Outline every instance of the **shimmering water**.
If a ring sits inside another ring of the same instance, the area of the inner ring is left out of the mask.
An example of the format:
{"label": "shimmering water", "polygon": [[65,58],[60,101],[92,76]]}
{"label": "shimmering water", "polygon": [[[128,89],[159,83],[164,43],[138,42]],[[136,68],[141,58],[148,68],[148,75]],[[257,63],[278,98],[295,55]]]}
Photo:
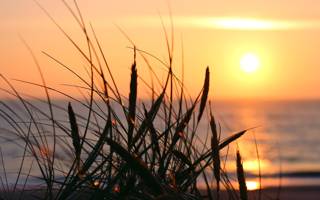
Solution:
{"label": "shimmering water", "polygon": [[[265,180],[265,185],[273,185],[278,184],[277,175],[280,171],[283,177],[282,184],[287,185],[299,185],[304,184],[311,185],[320,184],[320,170],[320,101],[243,101],[241,102],[217,102],[215,107],[217,117],[221,124],[225,132],[236,131],[246,128],[258,126],[239,140],[239,146],[244,158],[244,166],[250,173],[257,174],[259,163],[257,160],[257,154],[254,141],[254,137],[256,137],[260,159],[260,165],[262,174]],[[234,154],[235,150],[230,152]]]}
{"label": "shimmering water", "polygon": [[[260,164],[264,186],[276,186],[279,182],[279,172],[282,172],[282,185],[320,185],[320,101],[222,101],[217,101],[212,105],[217,122],[221,125],[222,134],[221,139],[225,138],[233,133],[245,129],[255,127],[237,142],[244,161],[244,165],[247,175],[249,183],[253,189],[256,182]],[[4,155],[5,165],[7,173],[12,174],[18,169],[24,143],[18,140],[11,131],[13,130],[9,123],[4,120],[5,116],[10,113],[4,105],[0,104],[0,134],[1,148]],[[234,144],[227,150],[223,150],[222,155],[228,155],[226,162],[226,169],[232,176],[235,166],[234,157],[236,149],[236,144]],[[16,101],[6,101],[17,112],[21,112],[24,119],[18,120],[22,124],[27,127],[23,121],[30,121],[28,115]],[[198,136],[204,141],[207,131],[207,121],[205,116],[198,130]],[[56,117],[63,123],[67,116],[65,112],[55,111]],[[87,112],[86,109],[75,104],[74,110],[79,112],[85,116]],[[48,113],[47,106],[36,103],[41,109],[40,110]],[[66,101],[55,102],[65,108],[68,106]],[[37,120],[49,123],[39,115]],[[258,151],[257,151],[254,139],[255,137],[257,141]],[[29,169],[27,165],[23,169],[25,170]],[[3,178],[3,170],[1,166],[1,173]],[[260,162],[258,162],[257,155],[259,155]]]}

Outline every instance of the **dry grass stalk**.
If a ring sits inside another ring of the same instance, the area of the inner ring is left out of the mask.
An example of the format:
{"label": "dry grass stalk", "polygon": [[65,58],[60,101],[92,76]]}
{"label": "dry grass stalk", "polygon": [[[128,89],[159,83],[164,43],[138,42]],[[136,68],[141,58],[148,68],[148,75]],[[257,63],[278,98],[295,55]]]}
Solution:
{"label": "dry grass stalk", "polygon": [[202,94],[201,101],[200,99],[200,104],[198,116],[197,118],[198,122],[199,122],[203,114],[204,110],[205,109],[208,96],[210,83],[210,76],[209,67],[206,68],[205,78]]}
{"label": "dry grass stalk", "polygon": [[213,161],[213,173],[216,180],[217,192],[217,199],[221,198],[220,197],[220,156],[219,141],[216,124],[214,117],[210,108],[210,124],[212,136],[211,139],[211,145]]}
{"label": "dry grass stalk", "polygon": [[239,150],[237,150],[236,154],[236,158],[237,174],[239,187],[240,195],[240,199],[243,200],[248,200],[248,196],[246,183],[245,178],[245,173],[244,171],[242,162],[241,157]]}
{"label": "dry grass stalk", "polygon": [[78,127],[76,119],[75,114],[71,105],[71,103],[69,103],[68,105],[69,123],[70,121],[71,131],[72,143],[73,143],[75,154],[75,159],[76,167],[79,171],[80,167],[80,163],[81,147],[80,136]]}

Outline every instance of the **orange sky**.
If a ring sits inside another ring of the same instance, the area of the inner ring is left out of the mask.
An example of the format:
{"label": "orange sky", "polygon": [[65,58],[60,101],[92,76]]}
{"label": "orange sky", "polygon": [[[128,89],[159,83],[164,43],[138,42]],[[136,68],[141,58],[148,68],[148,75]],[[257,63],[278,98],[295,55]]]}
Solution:
{"label": "orange sky", "polygon": [[[301,0],[288,0],[252,1],[246,0],[227,3],[222,1],[208,0],[197,2],[190,0],[176,0],[170,1],[175,27],[175,70],[178,74],[181,70],[181,43],[183,39],[187,86],[191,94],[195,94],[201,88],[206,65],[210,65],[212,82],[210,94],[219,99],[240,98],[284,99],[319,98],[320,75],[320,59],[319,55],[320,45],[320,1]],[[0,73],[7,77],[39,82],[39,75],[30,55],[19,38],[19,34],[29,43],[39,60],[48,84],[66,91],[72,90],[60,84],[68,84],[77,83],[77,79],[42,54],[41,51],[45,51],[58,58],[85,76],[85,61],[35,3],[31,0],[0,0]],[[167,59],[166,45],[159,15],[163,16],[168,28],[170,27],[166,17],[168,13],[167,1],[153,1],[147,0],[127,1],[77,0],[88,23],[92,22],[101,41],[107,57],[121,89],[124,94],[128,93],[130,70],[132,59],[132,51],[126,47],[131,45],[117,28],[115,24],[123,28],[130,37],[134,40],[138,47],[154,54],[163,59]],[[60,1],[40,0],[41,3],[76,41],[85,49],[85,38],[80,34],[80,30],[70,14]],[[261,66],[258,71],[251,74],[247,74],[240,70],[240,58],[249,51],[259,56]],[[38,96],[43,95],[43,91],[23,84],[15,84],[24,92]],[[146,66],[138,63],[138,74],[148,77]],[[164,79],[164,73],[156,62],[152,62],[158,70],[160,79]],[[143,97],[147,96],[142,87],[139,96]],[[4,93],[0,91],[0,97],[5,97]],[[1,87],[6,87],[1,80]]]}

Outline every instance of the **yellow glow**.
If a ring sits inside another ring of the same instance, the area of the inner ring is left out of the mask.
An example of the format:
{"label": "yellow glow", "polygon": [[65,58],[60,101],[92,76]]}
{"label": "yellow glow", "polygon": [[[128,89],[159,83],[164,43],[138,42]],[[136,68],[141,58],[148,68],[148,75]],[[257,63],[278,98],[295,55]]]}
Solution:
{"label": "yellow glow", "polygon": [[[259,168],[259,162],[256,158],[255,160],[250,160],[244,161],[243,165],[246,171],[247,170],[253,172],[253,171],[257,171]],[[260,164],[260,168],[267,167],[267,165],[266,161],[262,161],[261,159]]]}
{"label": "yellow glow", "polygon": [[260,185],[259,182],[255,181],[246,181],[246,185],[248,190],[254,190],[259,189]]}
{"label": "yellow glow", "polygon": [[252,73],[256,71],[260,66],[260,62],[258,58],[255,54],[250,53],[247,53],[241,58],[240,62],[240,66],[243,71],[247,73]]}
{"label": "yellow glow", "polygon": [[320,26],[319,22],[310,20],[309,21],[303,20],[296,21],[284,20],[274,20],[270,19],[268,20],[264,19],[252,18],[230,17],[219,17],[215,18],[203,18],[202,21],[204,21],[207,25],[208,26],[215,28],[223,29],[238,30],[280,30],[301,29],[305,29],[318,27]]}
{"label": "yellow glow", "polygon": [[[175,16],[174,21],[176,26],[189,27],[203,27],[216,29],[231,30],[261,31],[280,30],[293,30],[318,28],[320,27],[320,23],[316,21],[308,20],[310,21],[302,20],[293,20],[295,21],[287,20],[279,20],[269,19],[255,18],[233,17],[208,17],[194,16],[190,17],[186,16]],[[159,18],[152,16],[137,16],[133,19],[131,16],[120,19],[123,23],[134,26],[158,26]],[[171,17],[169,16],[162,16],[162,19],[169,22]],[[139,20],[135,19],[139,18]]]}
{"label": "yellow glow", "polygon": [[[247,160],[249,161],[244,161],[244,162],[243,164],[245,169],[249,171],[255,171],[259,169],[259,161],[257,160]],[[261,166],[261,163],[260,164]]]}
{"label": "yellow glow", "polygon": [[213,25],[220,27],[224,29],[233,29],[260,30],[267,30],[275,28],[273,22],[254,19],[236,18],[219,18],[221,19],[216,19],[213,21]]}

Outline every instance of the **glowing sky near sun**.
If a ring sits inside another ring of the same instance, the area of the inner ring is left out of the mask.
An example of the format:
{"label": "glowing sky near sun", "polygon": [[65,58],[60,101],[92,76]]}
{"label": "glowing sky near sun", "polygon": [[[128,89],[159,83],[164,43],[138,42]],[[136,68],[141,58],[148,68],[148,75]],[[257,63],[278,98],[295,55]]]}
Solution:
{"label": "glowing sky near sun", "polygon": [[[312,20],[283,20],[269,19],[257,18],[235,17],[230,16],[222,17],[204,17],[194,16],[190,17],[186,16],[175,16],[173,20],[175,25],[175,26],[188,27],[201,28],[227,30],[257,31],[264,31],[295,30],[312,29],[316,29],[320,28],[320,21]],[[119,18],[119,21],[128,24],[145,27],[148,26],[158,26],[159,18],[158,16],[139,16],[135,18],[129,17]],[[163,19],[170,20],[170,16],[161,16]]]}
{"label": "glowing sky near sun", "polygon": [[[116,27],[121,27],[137,45],[141,49],[146,50],[164,60],[168,59],[164,34],[162,28],[160,16],[170,33],[170,9],[174,25],[174,54],[175,72],[180,76],[182,59],[181,50],[183,45],[186,85],[190,93],[197,93],[202,86],[205,67],[209,65],[211,70],[212,89],[211,94],[219,99],[250,98],[275,99],[320,98],[318,90],[320,86],[320,61],[318,53],[320,48],[320,1],[282,0],[259,1],[247,0],[231,2],[212,0],[205,0],[199,3],[189,0],[165,1],[155,1],[141,0],[137,1],[121,0],[117,1],[79,0],[79,5],[88,24],[92,23],[100,39],[108,59],[113,68],[118,83],[126,96],[128,90],[132,52],[128,47],[130,43]],[[30,55],[26,50],[19,37],[23,37],[33,49],[42,66],[48,83],[60,88],[69,83],[78,83],[79,80],[53,62],[40,52],[44,51],[60,59],[86,77],[85,62],[63,35],[33,1],[8,0],[0,0],[0,73],[7,77],[39,82],[39,75]],[[79,43],[81,47],[85,47],[85,40],[72,16],[60,1],[42,0],[41,4],[46,8],[63,28]],[[252,73],[243,73],[241,66],[241,58],[249,52],[256,55],[259,59],[259,69]],[[31,92],[36,95],[43,96],[43,91],[26,85],[14,83],[26,93]],[[148,74],[142,60],[138,60],[138,72],[148,80]],[[162,81],[165,73],[156,61],[151,59],[151,63],[157,66],[157,73]],[[142,88],[139,96],[148,97],[146,89]],[[0,98],[6,95],[0,93]]]}

